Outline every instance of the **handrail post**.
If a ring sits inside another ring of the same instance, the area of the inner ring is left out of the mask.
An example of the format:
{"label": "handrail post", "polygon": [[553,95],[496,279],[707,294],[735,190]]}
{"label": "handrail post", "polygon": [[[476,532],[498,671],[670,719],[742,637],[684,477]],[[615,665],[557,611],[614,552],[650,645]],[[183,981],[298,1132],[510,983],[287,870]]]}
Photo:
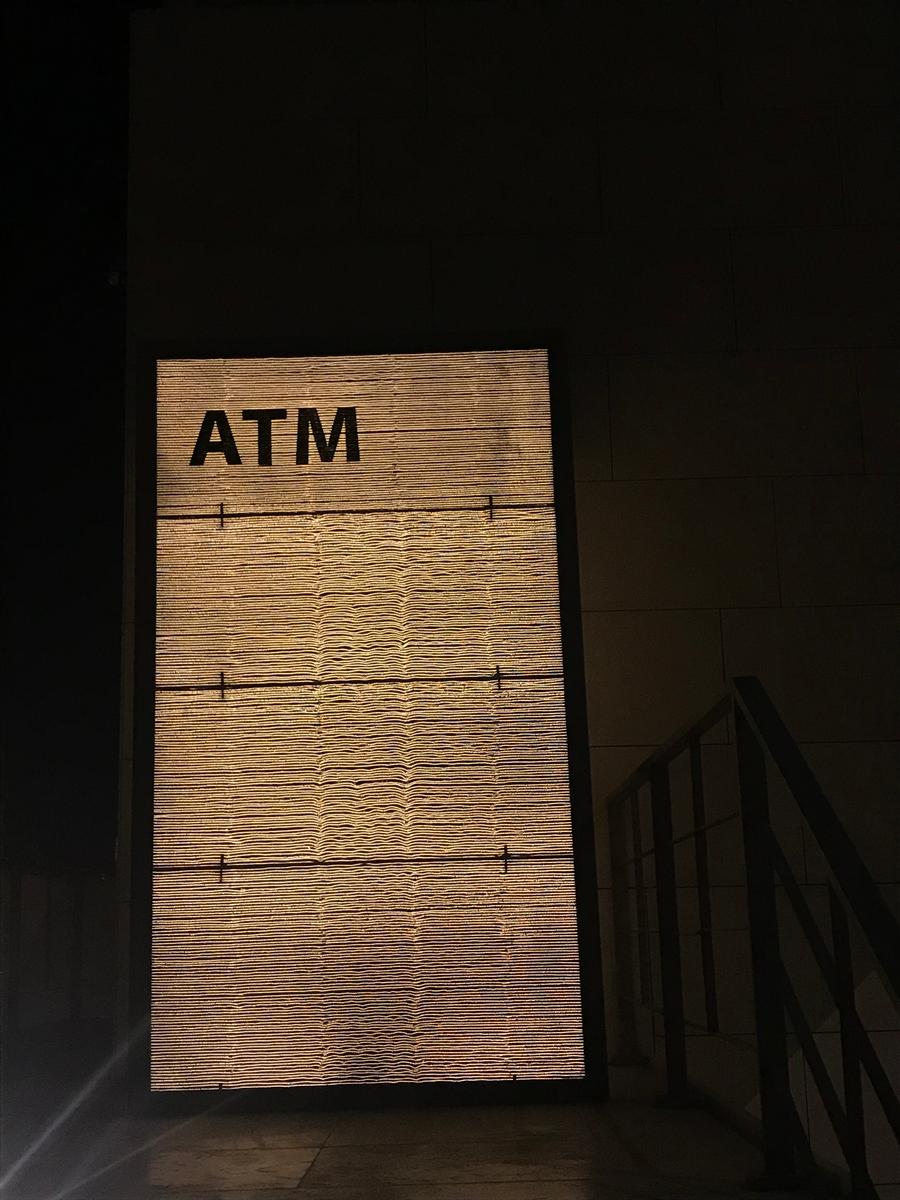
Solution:
{"label": "handrail post", "polygon": [[85,891],[85,875],[81,872],[75,872],[71,877],[72,894],[71,915],[71,951],[69,979],[69,1018],[77,1023],[83,1016],[83,998],[82,993]]}
{"label": "handrail post", "polygon": [[637,927],[639,992],[641,1004],[648,1007],[652,1005],[651,988],[651,968],[649,944],[649,926],[644,869],[644,856],[639,793],[636,789],[630,793],[630,805],[635,892],[636,923]]}
{"label": "handrail post", "polygon": [[900,923],[893,914],[850,837],[828,801],[805,759],[758,679],[750,676],[734,678],[733,685],[738,702],[748,724],[756,730],[788,786],[793,798],[814,836],[879,961],[880,969],[895,997],[900,999]]}
{"label": "handrail post", "polygon": [[844,1101],[846,1116],[846,1144],[844,1148],[854,1196],[868,1194],[873,1185],[867,1169],[865,1127],[860,1061],[856,1035],[855,991],[849,927],[846,913],[830,884],[828,889],[835,969],[835,981],[839,1012]]}
{"label": "handrail post", "polygon": [[637,1027],[628,878],[629,868],[627,817],[632,796],[629,792],[612,803],[608,809],[611,874],[611,888],[615,982],[615,1005],[617,1017],[615,1065],[637,1065],[645,1061],[640,1053]]}
{"label": "handrail post", "polygon": [[669,769],[667,764],[656,764],[651,775],[651,802],[656,884],[666,1063],[667,1099],[673,1103],[682,1103],[687,1097],[688,1089],[680,941]]}
{"label": "handrail post", "polygon": [[7,938],[3,1002],[2,1006],[3,1026],[6,1034],[13,1038],[18,1034],[21,1015],[21,959],[24,873],[20,866],[12,866],[8,875],[9,899],[7,911]]}
{"label": "handrail post", "polygon": [[701,744],[698,737],[690,741],[689,749],[692,795],[692,811],[694,827],[694,848],[697,886],[699,929],[707,1033],[719,1033],[719,1024],[709,874],[709,867]]}
{"label": "handrail post", "polygon": [[770,845],[771,833],[765,755],[739,706],[735,706],[734,718],[747,884],[747,891],[762,1126],[766,1183],[786,1184],[796,1180],[795,1147],[795,1112],[790,1088],[783,993],[781,983],[783,966],[780,956],[774,870]]}

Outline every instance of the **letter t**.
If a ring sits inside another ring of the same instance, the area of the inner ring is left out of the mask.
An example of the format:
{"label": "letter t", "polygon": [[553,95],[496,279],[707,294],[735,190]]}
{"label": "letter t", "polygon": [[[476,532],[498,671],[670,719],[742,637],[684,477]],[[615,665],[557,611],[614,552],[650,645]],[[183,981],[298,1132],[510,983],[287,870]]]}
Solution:
{"label": "letter t", "polygon": [[287,418],[287,409],[259,409],[257,410],[242,410],[242,420],[257,422],[258,465],[265,466],[272,466],[272,420],[282,420]]}

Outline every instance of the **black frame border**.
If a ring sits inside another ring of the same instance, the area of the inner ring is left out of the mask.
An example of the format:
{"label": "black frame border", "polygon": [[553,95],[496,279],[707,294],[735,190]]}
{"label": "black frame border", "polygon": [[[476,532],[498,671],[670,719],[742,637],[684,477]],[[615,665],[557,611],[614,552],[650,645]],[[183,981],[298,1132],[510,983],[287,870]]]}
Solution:
{"label": "black frame border", "polygon": [[[148,341],[137,344],[136,371],[134,568],[135,572],[135,639],[133,705],[134,762],[132,783],[130,937],[128,952],[128,1015],[135,1042],[130,1052],[129,1095],[132,1107],[144,1112],[179,1114],[211,1110],[231,1111],[564,1102],[603,1100],[609,1096],[608,1065],[583,650],[570,399],[565,348],[559,333],[538,330],[523,334],[435,338],[418,336],[371,342],[313,342],[255,339]],[[555,516],[579,955],[585,1075],[583,1079],[327,1085],[169,1092],[150,1091],[150,1018],[152,927],[152,833],[155,714],[156,506],[156,363],[161,359],[350,356],[543,349],[548,355]]]}

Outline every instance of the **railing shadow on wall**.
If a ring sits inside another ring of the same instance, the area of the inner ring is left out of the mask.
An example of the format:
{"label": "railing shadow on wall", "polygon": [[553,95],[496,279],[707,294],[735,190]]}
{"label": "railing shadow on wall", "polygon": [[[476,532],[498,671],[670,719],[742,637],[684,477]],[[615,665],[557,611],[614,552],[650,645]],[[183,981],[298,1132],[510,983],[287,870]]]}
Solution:
{"label": "railing shadow on wall", "polygon": [[107,1068],[115,1063],[115,882],[113,869],[96,864],[8,859],[0,864],[0,1067],[0,1176],[17,1190],[21,1174],[46,1161],[47,1152],[56,1153],[61,1144],[90,1145],[96,1137],[95,1116],[120,1112],[122,1097],[118,1077]]}
{"label": "railing shadow on wall", "polygon": [[[822,1166],[837,1168],[855,1197],[876,1198],[869,1131],[900,1141],[900,1108],[895,1087],[858,1008],[858,987],[865,978],[876,978],[881,993],[895,1010],[900,994],[900,925],[760,682],[755,677],[740,677],[703,716],[652,754],[606,801],[611,865],[614,968],[615,1063],[647,1063],[655,1054],[660,1018],[667,1101],[680,1105],[702,1097],[691,1071],[692,1050],[705,1039],[714,1059],[723,1039],[755,1058],[755,1094],[738,1115],[749,1126],[756,1111],[765,1164],[764,1184],[779,1186],[817,1175]],[[734,967],[727,954],[717,954],[711,873],[710,839],[728,828],[731,849],[742,843],[741,896],[749,954],[752,1029],[730,1032],[723,1018],[720,990]],[[704,735],[730,722],[733,789],[727,811],[709,818],[704,771]],[[822,862],[821,878],[810,884],[805,848],[798,877],[785,846],[794,829]],[[698,1020],[686,1016],[683,948],[695,945]],[[688,829],[676,828],[671,775],[687,765]],[[774,818],[769,799],[775,788],[786,788],[798,826]],[[830,1131],[823,1164],[821,1135],[810,1119],[809,1082]],[[837,1046],[830,1067],[820,1031],[827,1026]],[[691,861],[688,887],[684,883],[686,853]],[[678,910],[692,908],[690,923]]]}
{"label": "railing shadow on wall", "polygon": [[95,1026],[102,1031],[111,1030],[114,1004],[115,920],[115,883],[113,870],[98,867],[81,869],[66,865],[3,863],[0,867],[3,915],[3,1034],[8,1051],[14,1053],[31,1035],[46,1042],[57,1028],[63,1038],[72,1030]]}

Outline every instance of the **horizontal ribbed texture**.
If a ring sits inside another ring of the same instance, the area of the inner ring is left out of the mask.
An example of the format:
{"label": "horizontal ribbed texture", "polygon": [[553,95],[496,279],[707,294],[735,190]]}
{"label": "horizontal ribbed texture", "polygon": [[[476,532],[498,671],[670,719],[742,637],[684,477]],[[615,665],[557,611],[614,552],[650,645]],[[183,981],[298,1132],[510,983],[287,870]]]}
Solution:
{"label": "horizontal ribbed texture", "polygon": [[[154,818],[152,1085],[155,1090],[413,1081],[568,1078],[584,1075],[545,353],[521,352],[162,362],[158,374],[157,680]],[[327,437],[337,408],[355,408],[360,460],[348,460],[346,435],[338,439],[333,461],[322,461],[311,439],[308,464],[296,463],[297,408],[316,409]],[[242,462],[211,451],[202,465],[188,465],[207,409],[225,412]],[[243,409],[285,408],[288,419],[272,423],[272,466],[257,464],[257,427]]]}
{"label": "horizontal ribbed texture", "polygon": [[158,639],[157,682],[166,686],[217,682],[222,669],[230,683],[307,678],[337,679],[415,674],[437,676],[484,673],[486,666],[545,672],[561,671],[553,509],[517,512],[425,513],[261,518],[244,521],[159,522],[157,592],[168,617]]}
{"label": "horizontal ribbed texture", "polygon": [[[485,503],[489,494],[499,503],[553,503],[545,355],[516,352],[292,359],[178,360],[158,364],[158,500],[160,515],[215,513],[220,506],[240,512],[332,508],[387,507],[400,509]],[[343,463],[342,470],[318,461],[314,450],[305,472],[295,465],[297,410],[317,408],[327,435],[337,407],[356,406],[362,452],[359,462]],[[213,455],[203,469],[186,467],[206,410],[226,411],[244,469],[216,468]],[[242,420],[242,411],[283,407],[287,418],[273,421],[271,468],[257,469],[256,423]]]}

